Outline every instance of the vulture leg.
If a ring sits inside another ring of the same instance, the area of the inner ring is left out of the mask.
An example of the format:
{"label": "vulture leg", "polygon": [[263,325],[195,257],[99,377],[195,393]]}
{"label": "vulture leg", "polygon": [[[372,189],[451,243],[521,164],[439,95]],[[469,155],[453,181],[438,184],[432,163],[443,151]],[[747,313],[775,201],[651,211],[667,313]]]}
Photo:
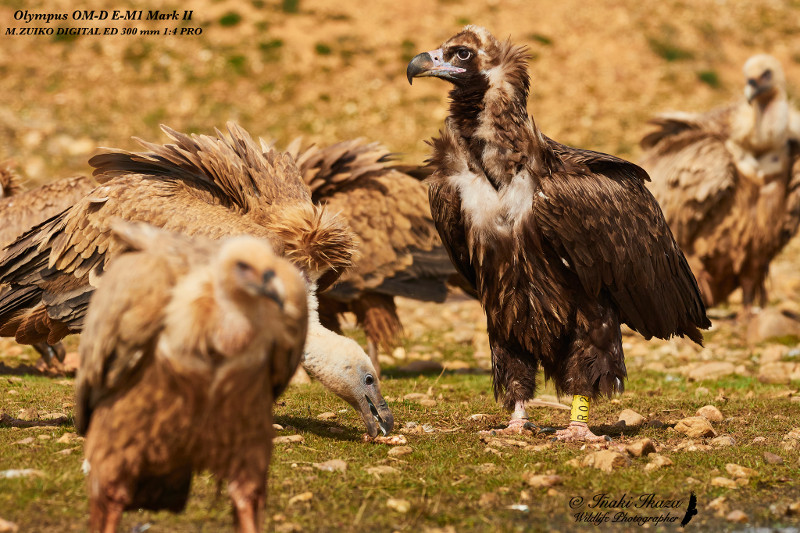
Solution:
{"label": "vulture leg", "polygon": [[[242,483],[235,481],[228,483],[228,491],[233,503],[234,511],[234,520],[237,532],[242,533],[258,533],[263,530],[265,499],[265,485],[259,486],[251,482],[246,482]],[[266,473],[264,479],[266,483]]]}
{"label": "vulture leg", "polygon": [[589,403],[589,398],[581,395],[574,395],[573,400],[570,425],[567,428],[556,432],[556,439],[566,442],[578,441],[589,442],[605,442],[607,437],[595,435],[588,427]]}
{"label": "vulture leg", "polygon": [[[504,406],[509,410],[513,408],[512,416],[506,428],[500,429],[481,431],[482,434],[519,434],[533,426],[528,417],[524,405],[527,400],[533,398],[536,386],[536,376],[538,369],[538,360],[520,346],[507,340],[499,342],[490,335],[490,343],[492,356],[496,399],[502,393]],[[497,384],[502,384],[502,391]]]}
{"label": "vulture leg", "polygon": [[65,357],[65,350],[61,342],[51,345],[44,342],[33,344],[34,349],[40,354],[42,358],[48,366],[52,366],[54,356],[59,362],[63,362]]}
{"label": "vulture leg", "polygon": [[[105,487],[98,487],[95,494],[91,494],[90,503],[89,530],[93,533],[115,533],[124,511],[127,505],[124,498],[110,496],[109,492],[119,492],[121,495],[125,493],[124,489],[117,491],[113,491]],[[90,473],[89,486],[94,488],[100,481],[93,478],[92,473]]]}
{"label": "vulture leg", "polygon": [[554,376],[557,390],[573,394],[573,401],[571,421],[567,428],[556,432],[556,439],[568,442],[573,441],[598,442],[604,441],[606,437],[594,435],[588,428],[590,399],[603,395],[609,397],[624,390],[623,381],[627,376],[622,348],[619,316],[608,303],[603,301],[591,301],[588,297],[584,297],[577,308],[576,319],[577,327],[567,348],[567,352],[556,363],[557,371],[553,372],[551,365],[545,365],[546,374]]}

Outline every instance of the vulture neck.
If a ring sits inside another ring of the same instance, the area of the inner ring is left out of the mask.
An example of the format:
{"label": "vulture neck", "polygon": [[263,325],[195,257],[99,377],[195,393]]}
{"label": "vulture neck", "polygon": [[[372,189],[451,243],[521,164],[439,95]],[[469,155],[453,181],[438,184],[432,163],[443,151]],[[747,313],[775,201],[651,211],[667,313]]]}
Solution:
{"label": "vulture neck", "polygon": [[466,143],[471,154],[495,189],[499,189],[506,185],[521,171],[527,168],[534,174],[553,154],[527,111],[529,80],[527,69],[527,59],[522,49],[514,48],[505,52],[505,56],[498,65],[484,72],[468,85],[455,87],[451,92],[450,120]]}

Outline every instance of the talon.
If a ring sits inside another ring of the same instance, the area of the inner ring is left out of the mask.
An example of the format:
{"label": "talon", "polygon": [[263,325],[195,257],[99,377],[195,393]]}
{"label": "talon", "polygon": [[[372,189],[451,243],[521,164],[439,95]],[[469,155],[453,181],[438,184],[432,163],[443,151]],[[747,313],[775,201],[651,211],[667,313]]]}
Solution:
{"label": "talon", "polygon": [[539,427],[534,424],[535,423],[530,422],[527,422],[523,425],[523,429],[527,429],[533,431],[537,429]]}
{"label": "talon", "polygon": [[543,427],[539,429],[539,434],[554,434],[557,432],[556,428],[552,427]]}

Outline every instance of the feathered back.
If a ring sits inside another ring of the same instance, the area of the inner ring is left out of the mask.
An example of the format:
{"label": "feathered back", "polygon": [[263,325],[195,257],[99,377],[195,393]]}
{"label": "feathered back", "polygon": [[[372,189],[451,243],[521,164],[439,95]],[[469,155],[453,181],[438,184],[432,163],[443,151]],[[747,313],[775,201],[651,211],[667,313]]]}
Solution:
{"label": "feathered back", "polygon": [[0,200],[14,195],[21,192],[22,188],[18,178],[7,163],[0,164]]}

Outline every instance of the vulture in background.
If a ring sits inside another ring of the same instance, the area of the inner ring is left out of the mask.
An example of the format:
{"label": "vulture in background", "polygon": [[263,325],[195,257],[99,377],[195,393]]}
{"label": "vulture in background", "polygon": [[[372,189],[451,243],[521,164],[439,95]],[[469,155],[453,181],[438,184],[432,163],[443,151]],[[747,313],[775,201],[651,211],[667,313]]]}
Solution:
{"label": "vulture in background", "polygon": [[353,267],[343,274],[334,287],[319,296],[320,318],[325,326],[334,331],[340,331],[339,314],[352,311],[366,334],[369,354],[376,368],[378,346],[390,354],[402,332],[402,325],[397,314],[394,297],[399,296],[425,301],[443,302],[448,294],[448,281],[458,275],[443,247],[430,215],[427,197],[427,188],[419,179],[430,174],[424,169],[391,164],[392,155],[376,142],[370,143],[358,139],[341,142],[322,148],[311,146],[301,152],[297,140],[286,150],[294,155],[299,169],[311,191],[313,201],[344,217],[359,239],[358,253]]}
{"label": "vulture in background", "polygon": [[492,355],[494,391],[506,408],[514,410],[507,432],[520,431],[528,422],[523,402],[534,396],[539,364],[560,393],[573,394],[573,411],[570,425],[556,434],[560,440],[602,440],[587,429],[589,399],[622,391],[626,372],[619,325],[624,322],[647,338],[680,335],[702,343],[701,329],[710,326],[693,274],[672,236],[658,204],[645,186],[647,175],[640,167],[614,156],[565,146],[542,135],[527,111],[529,83],[527,48],[496,40],[485,28],[468,26],[436,50],[415,56],[406,72],[410,83],[415,77],[436,76],[452,83],[450,113],[439,138],[433,139],[429,199],[434,222],[455,266],[475,287],[485,311]]}
{"label": "vulture in background", "polygon": [[175,144],[158,145],[140,141],[150,152],[108,151],[89,160],[100,185],[70,208],[28,231],[5,249],[0,259],[0,277],[6,285],[0,293],[0,335],[13,336],[21,343],[56,342],[69,333],[81,331],[90,296],[111,259],[120,253],[122,246],[111,236],[111,222],[117,219],[147,223],[166,230],[214,240],[233,235],[250,235],[270,240],[277,254],[286,257],[301,269],[309,285],[309,332],[303,363],[306,370],[357,410],[371,435],[392,430],[393,416],[380,392],[375,370],[367,354],[356,342],[323,328],[317,318],[316,288],[325,289],[350,265],[355,248],[354,237],[342,217],[314,204],[291,156],[257,145],[245,131],[234,124],[228,124],[229,138],[217,131],[217,136],[187,135],[163,127]]}
{"label": "vulture in background", "polygon": [[[25,231],[68,208],[93,189],[96,185],[91,178],[83,176],[72,177],[59,180],[24,192],[16,177],[8,168],[0,167],[0,239],[0,249],[11,243]],[[51,346],[44,341],[33,345],[48,365],[52,363],[53,357],[63,362],[65,350],[60,341]],[[0,295],[3,291],[3,287],[0,283]]]}
{"label": "vulture in background", "polygon": [[751,57],[744,65],[745,86],[743,99],[733,105],[705,113],[671,113],[660,115],[650,122],[657,128],[642,138],[641,145],[644,150],[642,164],[652,176],[651,190],[660,203],[678,243],[685,252],[696,276],[707,306],[723,303],[735,289],[742,287],[742,303],[749,309],[752,305],[765,306],[768,301],[765,284],[770,262],[796,233],[800,222],[800,127],[797,112],[791,109],[787,100],[784,75],[780,63],[772,56],[762,54]]}
{"label": "vulture in background", "polygon": [[112,227],[122,246],[90,300],[80,346],[81,362],[76,381],[76,428],[86,436],[85,455],[90,501],[90,531],[114,533],[125,509],[141,509],[181,511],[186,505],[193,471],[206,470],[227,481],[227,492],[233,502],[237,531],[247,532],[262,531],[267,475],[272,445],[272,402],[287,385],[301,359],[308,322],[306,286],[299,272],[290,262],[276,256],[269,241],[245,235],[213,241],[169,233],[144,224],[119,223]]}

